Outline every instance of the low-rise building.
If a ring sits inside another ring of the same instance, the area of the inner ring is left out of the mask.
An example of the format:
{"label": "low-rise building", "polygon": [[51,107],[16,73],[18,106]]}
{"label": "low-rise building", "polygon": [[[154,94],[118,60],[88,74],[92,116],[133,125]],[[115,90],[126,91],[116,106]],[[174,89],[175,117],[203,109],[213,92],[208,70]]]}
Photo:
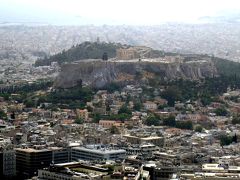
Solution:
{"label": "low-rise building", "polygon": [[88,118],[89,118],[88,114],[88,110],[86,109],[80,110],[82,109],[77,109],[76,111],[77,117],[82,119],[85,121],[83,122],[88,122]]}
{"label": "low-rise building", "polygon": [[148,101],[144,103],[143,102],[144,109],[147,110],[156,110],[157,108],[157,104],[153,102],[149,101]]}
{"label": "low-rise building", "polygon": [[100,120],[99,123],[99,125],[103,127],[104,128],[108,128],[108,129],[114,126],[117,127],[124,127],[124,123],[120,121],[106,120]]}
{"label": "low-rise building", "polygon": [[126,141],[132,144],[136,144],[151,143],[157,146],[162,147],[163,147],[164,143],[164,139],[163,137],[155,136],[141,137],[129,135],[124,135],[124,137],[128,140]]}
{"label": "low-rise building", "polygon": [[75,180],[92,179],[92,180],[96,179],[100,179],[103,177],[108,175],[109,169],[100,167],[88,165],[86,164],[82,164],[78,162],[71,162],[69,163],[57,164],[49,166],[48,168],[40,169],[38,171],[38,178],[41,179],[46,179],[57,180],[61,179],[68,180]]}
{"label": "low-rise building", "polygon": [[153,153],[154,152],[159,151],[159,147],[155,146],[157,145],[151,144],[142,144],[140,145],[133,145],[123,148],[126,150],[127,154],[132,155],[136,155],[140,154],[145,155],[152,155]]}
{"label": "low-rise building", "polygon": [[113,126],[115,126],[113,125],[117,122],[116,121],[110,120],[100,120],[99,123],[99,125],[103,127],[104,128],[111,128]]}

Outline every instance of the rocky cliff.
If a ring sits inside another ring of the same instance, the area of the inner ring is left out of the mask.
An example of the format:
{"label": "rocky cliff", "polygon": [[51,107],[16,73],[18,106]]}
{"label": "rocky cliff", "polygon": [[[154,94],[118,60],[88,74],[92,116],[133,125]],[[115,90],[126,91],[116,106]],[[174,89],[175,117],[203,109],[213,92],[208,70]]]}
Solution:
{"label": "rocky cliff", "polygon": [[113,61],[91,60],[87,60],[85,61],[77,62],[69,64],[62,65],[62,69],[55,81],[55,86],[58,88],[70,88],[75,86],[81,83],[84,85],[92,86],[97,88],[105,86],[109,83],[114,82],[128,83],[133,82],[135,83],[140,82],[144,79],[145,80],[153,78],[157,76],[169,80],[178,78],[191,79],[197,79],[207,77],[211,77],[217,74],[217,70],[211,60],[203,61],[204,60],[199,61],[177,62],[167,62],[155,60],[150,60],[140,61],[136,60],[130,61]]}

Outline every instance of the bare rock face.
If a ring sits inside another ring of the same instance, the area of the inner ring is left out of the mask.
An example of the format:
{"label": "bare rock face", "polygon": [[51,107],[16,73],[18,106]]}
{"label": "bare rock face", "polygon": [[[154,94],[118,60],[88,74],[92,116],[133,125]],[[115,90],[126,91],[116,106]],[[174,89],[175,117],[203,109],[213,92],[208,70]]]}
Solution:
{"label": "bare rock face", "polygon": [[94,87],[99,88],[104,86],[112,82],[119,82],[128,84],[128,83],[132,82],[136,83],[142,79],[153,78],[157,76],[161,77],[161,78],[170,80],[179,78],[196,80],[202,78],[216,76],[217,72],[216,68],[212,62],[213,61],[208,60],[181,62],[166,62],[155,60],[150,60],[140,61],[136,60],[130,61],[113,61],[91,60],[87,60],[69,64],[64,64],[60,73],[55,81],[55,88],[70,88],[76,86],[80,84]]}

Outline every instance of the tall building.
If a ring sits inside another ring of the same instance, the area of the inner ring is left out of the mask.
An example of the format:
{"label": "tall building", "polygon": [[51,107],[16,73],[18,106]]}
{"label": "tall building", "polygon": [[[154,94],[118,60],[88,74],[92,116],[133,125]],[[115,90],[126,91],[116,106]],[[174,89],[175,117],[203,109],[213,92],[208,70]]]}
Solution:
{"label": "tall building", "polygon": [[48,167],[51,164],[66,163],[71,161],[86,160],[111,160],[124,159],[127,151],[120,149],[104,149],[97,145],[94,146],[90,145],[86,147],[61,148],[59,147],[54,147],[44,148],[36,146],[35,148],[16,148],[16,168],[18,177],[23,178],[29,178],[37,175],[38,170]]}
{"label": "tall building", "polygon": [[52,151],[52,163],[56,164],[59,163],[66,163],[71,161],[71,148],[69,147],[70,148],[54,147],[50,147],[52,148],[47,148]]}
{"label": "tall building", "polygon": [[5,149],[0,152],[0,179],[7,179],[15,176],[16,174],[16,162],[15,151],[11,149],[12,150],[10,150]]}
{"label": "tall building", "polygon": [[55,147],[44,148],[37,147],[33,148],[17,148],[16,151],[16,156],[17,164],[16,162],[17,173],[19,176],[27,178],[32,176],[37,175],[38,168],[39,169],[43,169],[41,168],[47,167],[51,164],[56,163],[64,163],[69,162],[71,157],[70,151],[71,150],[67,148]]}
{"label": "tall building", "polygon": [[18,177],[27,178],[29,178],[37,175],[37,171],[42,168],[47,167],[51,164],[52,160],[52,151],[47,149],[43,149],[25,148],[27,149],[20,148],[16,148],[16,168]]}

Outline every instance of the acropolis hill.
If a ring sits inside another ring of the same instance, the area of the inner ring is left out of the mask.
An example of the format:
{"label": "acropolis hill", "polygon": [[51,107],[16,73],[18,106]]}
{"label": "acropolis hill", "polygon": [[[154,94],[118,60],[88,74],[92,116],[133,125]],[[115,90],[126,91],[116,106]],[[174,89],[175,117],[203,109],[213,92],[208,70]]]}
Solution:
{"label": "acropolis hill", "polygon": [[211,77],[217,75],[217,71],[214,65],[211,60],[207,59],[208,60],[187,61],[183,61],[183,59],[179,57],[163,57],[165,58],[144,59],[140,59],[122,60],[114,59],[106,61],[100,60],[83,60],[76,62],[62,65],[62,70],[57,78],[55,82],[55,86],[61,88],[70,88],[75,86],[79,84],[80,82],[84,85],[100,88],[112,82],[127,83],[131,82],[138,83],[144,82],[154,78],[156,76],[169,80],[178,78],[189,79],[194,79],[194,80],[206,77]]}

